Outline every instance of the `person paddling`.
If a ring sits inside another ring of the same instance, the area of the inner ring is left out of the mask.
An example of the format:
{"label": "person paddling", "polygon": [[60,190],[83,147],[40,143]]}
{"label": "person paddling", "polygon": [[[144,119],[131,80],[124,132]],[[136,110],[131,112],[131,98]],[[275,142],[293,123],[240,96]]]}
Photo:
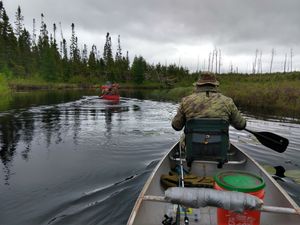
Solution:
{"label": "person paddling", "polygon": [[[198,81],[194,84],[195,88],[194,93],[188,96],[184,97],[181,101],[176,114],[172,121],[172,127],[177,131],[182,130],[186,122],[191,119],[204,118],[219,118],[228,121],[230,125],[239,130],[245,129],[246,125],[246,120],[240,113],[232,99],[220,93],[217,88],[219,84],[214,73],[208,72],[202,72]],[[183,150],[185,146],[184,139],[184,135],[183,134],[180,141]]]}

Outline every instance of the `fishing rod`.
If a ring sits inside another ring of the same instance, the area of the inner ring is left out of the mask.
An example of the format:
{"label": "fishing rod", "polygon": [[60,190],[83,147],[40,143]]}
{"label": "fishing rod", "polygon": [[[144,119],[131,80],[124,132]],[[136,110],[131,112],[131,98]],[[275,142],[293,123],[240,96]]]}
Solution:
{"label": "fishing rod", "polygon": [[[179,147],[180,163],[180,172],[181,174],[179,180],[179,187],[185,188],[184,187],[184,172],[183,165],[182,154],[181,143],[179,143]],[[187,211],[185,207],[183,207],[184,213],[184,223],[185,225],[189,225],[189,218],[187,216]],[[178,203],[178,206],[176,216],[176,225],[177,223],[180,225],[180,206]],[[179,223],[178,222],[178,216],[179,218]],[[179,216],[178,215],[179,213]]]}

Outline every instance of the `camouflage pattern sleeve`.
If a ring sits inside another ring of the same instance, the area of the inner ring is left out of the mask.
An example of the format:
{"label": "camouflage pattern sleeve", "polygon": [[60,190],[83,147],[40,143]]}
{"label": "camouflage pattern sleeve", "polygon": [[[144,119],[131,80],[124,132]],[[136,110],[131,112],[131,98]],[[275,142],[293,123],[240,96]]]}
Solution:
{"label": "camouflage pattern sleeve", "polygon": [[234,103],[232,99],[230,99],[229,105],[230,111],[229,122],[235,129],[239,130],[243,130],[246,126],[246,120],[241,114]]}
{"label": "camouflage pattern sleeve", "polygon": [[182,102],[181,102],[177,111],[177,113],[173,119],[172,121],[172,125],[173,129],[177,130],[175,131],[180,131],[184,126],[186,122],[186,118],[184,113],[182,109]]}

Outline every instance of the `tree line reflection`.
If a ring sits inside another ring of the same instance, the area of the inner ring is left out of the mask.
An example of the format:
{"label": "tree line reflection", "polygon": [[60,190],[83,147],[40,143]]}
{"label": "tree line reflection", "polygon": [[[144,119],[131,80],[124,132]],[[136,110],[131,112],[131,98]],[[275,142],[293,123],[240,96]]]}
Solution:
{"label": "tree line reflection", "polygon": [[45,146],[41,145],[41,148],[49,148],[50,145],[62,142],[66,134],[72,135],[72,138],[67,138],[72,140],[75,145],[77,145],[80,131],[82,128],[82,124],[84,121],[91,120],[98,121],[100,117],[104,117],[104,124],[103,128],[108,135],[110,135],[112,127],[112,118],[114,113],[119,113],[130,110],[127,106],[107,105],[101,109],[95,108],[82,107],[80,104],[75,103],[69,106],[65,105],[49,107],[26,110],[0,114],[0,157],[4,174],[4,178],[5,184],[9,184],[9,180],[11,175],[11,169],[13,165],[14,159],[18,154],[24,160],[29,160],[34,138],[42,134],[44,140],[38,140],[40,144],[44,142]]}

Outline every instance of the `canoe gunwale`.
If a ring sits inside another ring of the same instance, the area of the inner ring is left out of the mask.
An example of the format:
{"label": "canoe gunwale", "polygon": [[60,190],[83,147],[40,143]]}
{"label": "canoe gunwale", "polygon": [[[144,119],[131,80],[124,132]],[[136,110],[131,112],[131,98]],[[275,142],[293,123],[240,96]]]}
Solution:
{"label": "canoe gunwale", "polygon": [[300,211],[300,207],[289,195],[274,179],[262,166],[258,163],[249,155],[243,151],[244,150],[239,149],[246,157],[262,171],[266,177],[268,177],[270,181],[271,181],[273,185],[277,187],[284,196],[290,203],[292,206],[296,211]]}
{"label": "canoe gunwale", "polygon": [[132,225],[135,219],[136,215],[136,214],[138,211],[142,202],[143,202],[145,194],[150,185],[152,180],[156,173],[158,169],[164,161],[169,155],[171,151],[175,148],[176,145],[178,145],[178,142],[171,147],[171,148],[163,157],[159,162],[147,180],[142,190],[139,195],[138,199],[137,199],[133,209],[129,218],[128,221],[127,225]]}
{"label": "canoe gunwale", "polygon": [[[265,176],[265,177],[274,187],[282,196],[285,200],[291,210],[295,210],[299,215],[300,208],[297,204],[281,186],[274,180],[272,176],[267,173],[264,168],[255,161],[250,155],[246,153],[240,147],[232,146],[238,150],[240,158],[236,161],[231,162],[227,165],[239,166],[243,164],[253,164],[256,169],[260,171],[261,175]],[[150,186],[155,177],[160,169],[160,168],[165,162],[165,160],[178,160],[172,156],[172,150],[173,152],[177,146],[178,149],[178,141],[172,147],[163,157],[152,172],[141,191],[136,201],[132,211],[127,222],[127,225],[132,225],[136,224],[136,220],[140,210],[142,203],[150,200],[151,196],[145,195],[152,186]],[[217,164],[217,162],[193,161],[197,164]],[[163,199],[165,197],[160,195],[162,194],[158,194],[156,197]],[[281,214],[279,212],[275,214]],[[274,207],[276,208],[276,204]],[[245,160],[242,159],[245,158]],[[294,224],[296,223],[291,223]]]}
{"label": "canoe gunwale", "polygon": [[[247,162],[247,158],[245,156],[245,158],[239,161],[229,161],[223,164],[226,165],[239,165],[243,164]],[[216,161],[212,161],[198,160],[194,160],[193,163],[200,164],[214,164],[216,165],[220,163]],[[180,162],[180,158],[174,158],[171,156],[170,155],[170,159],[174,161],[175,162]],[[181,160],[184,162],[186,162],[186,160],[184,159]]]}

